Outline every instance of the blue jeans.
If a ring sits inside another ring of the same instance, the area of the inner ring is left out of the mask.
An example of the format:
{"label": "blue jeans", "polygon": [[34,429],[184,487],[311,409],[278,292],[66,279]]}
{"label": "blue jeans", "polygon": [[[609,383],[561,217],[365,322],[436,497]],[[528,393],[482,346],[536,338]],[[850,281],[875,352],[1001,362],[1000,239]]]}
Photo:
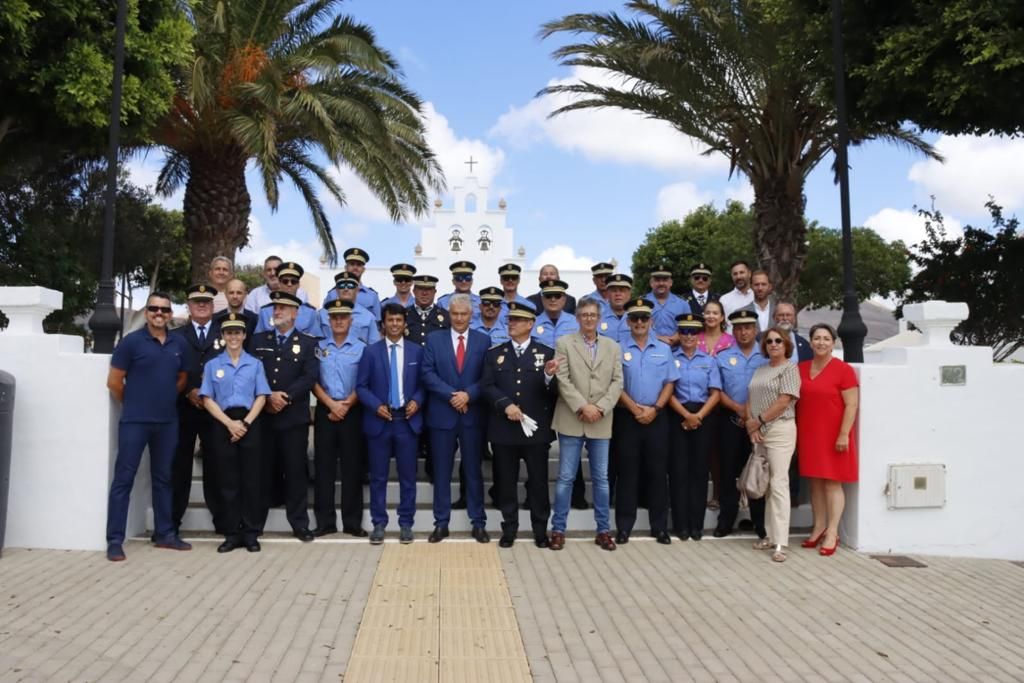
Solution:
{"label": "blue jeans", "polygon": [[118,449],[108,501],[107,528],[107,544],[122,544],[125,538],[130,495],[144,449],[148,445],[150,454],[152,493],[152,504],[154,515],[155,538],[160,542],[176,537],[172,514],[171,472],[178,436],[178,422],[156,423],[120,423],[118,431]]}
{"label": "blue jeans", "polygon": [[598,533],[610,531],[608,470],[609,440],[570,436],[559,433],[559,469],[552,520],[552,531],[565,533],[574,479],[582,457],[582,448],[586,444],[590,465],[590,474],[593,490],[595,524]]}

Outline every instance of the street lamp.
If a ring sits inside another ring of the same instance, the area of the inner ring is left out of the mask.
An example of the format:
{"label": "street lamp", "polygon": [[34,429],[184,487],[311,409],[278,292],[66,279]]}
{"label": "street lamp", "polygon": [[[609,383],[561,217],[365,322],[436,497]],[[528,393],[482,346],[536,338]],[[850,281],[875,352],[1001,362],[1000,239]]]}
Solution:
{"label": "street lamp", "polygon": [[860,314],[858,297],[855,290],[854,277],[852,234],[850,214],[849,185],[847,150],[849,138],[845,94],[845,74],[842,29],[842,9],[841,0],[831,0],[832,12],[833,52],[838,144],[835,150],[840,188],[843,262],[843,314],[837,331],[842,341],[844,361],[863,363],[863,343],[868,330]]}
{"label": "street lamp", "polygon": [[109,135],[109,146],[107,158],[107,186],[106,190],[102,260],[99,288],[94,312],[89,321],[89,326],[94,336],[94,351],[98,353],[112,353],[116,336],[122,324],[114,305],[113,254],[114,240],[115,207],[117,195],[119,138],[126,15],[126,0],[118,0],[115,34],[114,66]]}

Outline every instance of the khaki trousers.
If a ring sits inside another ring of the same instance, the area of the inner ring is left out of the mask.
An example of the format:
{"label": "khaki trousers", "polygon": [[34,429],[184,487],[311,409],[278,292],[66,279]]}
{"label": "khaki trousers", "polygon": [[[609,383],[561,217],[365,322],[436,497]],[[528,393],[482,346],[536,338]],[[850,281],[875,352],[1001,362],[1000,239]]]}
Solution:
{"label": "khaki trousers", "polygon": [[797,433],[794,419],[778,419],[770,424],[766,431],[763,445],[769,465],[770,481],[766,497],[765,526],[768,538],[775,545],[787,546],[790,523],[790,503],[789,470],[792,457],[795,451]]}

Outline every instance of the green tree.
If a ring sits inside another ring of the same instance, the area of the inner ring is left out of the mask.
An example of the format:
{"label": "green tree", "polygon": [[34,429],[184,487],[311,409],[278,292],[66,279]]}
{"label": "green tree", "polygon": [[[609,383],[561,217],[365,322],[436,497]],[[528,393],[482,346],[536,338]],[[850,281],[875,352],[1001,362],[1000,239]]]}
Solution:
{"label": "green tree", "polygon": [[[794,296],[807,255],[804,185],[808,174],[833,151],[837,138],[833,104],[830,98],[832,73],[820,59],[830,46],[808,38],[808,28],[819,18],[799,6],[798,0],[678,0],[664,6],[652,0],[631,0],[626,6],[636,17],[628,20],[615,13],[573,14],[544,25],[542,36],[565,33],[587,36],[588,40],[565,45],[553,53],[564,65],[596,68],[620,78],[614,85],[587,81],[547,87],[540,94],[565,93],[574,99],[551,116],[582,109],[612,107],[664,121],[730,160],[730,171],[746,175],[754,190],[754,237],[756,259],[782,296]],[[852,144],[871,139],[884,139],[936,157],[933,149],[912,132],[897,125],[853,118],[850,127]]]}
{"label": "green tree", "polygon": [[952,339],[956,344],[992,346],[994,361],[1003,361],[1024,346],[1024,300],[1016,286],[1024,279],[1024,244],[1016,217],[1005,219],[1000,206],[991,200],[986,204],[993,224],[987,228],[965,226],[962,237],[950,237],[946,232],[942,213],[935,209],[918,211],[926,220],[926,238],[912,250],[912,261],[920,268],[911,281],[903,303],[939,300],[967,302],[970,316],[953,330]]}
{"label": "green tree", "polygon": [[165,194],[185,185],[184,208],[186,233],[192,245],[192,276],[199,279],[213,255],[231,255],[247,242],[250,197],[244,173],[251,161],[262,179],[262,188],[272,209],[278,208],[280,179],[287,178],[297,189],[308,207],[317,236],[332,264],[337,256],[328,218],[317,192],[317,182],[342,204],[346,201],[342,189],[318,159],[321,154],[333,165],[347,164],[370,188],[396,221],[426,212],[430,193],[443,187],[439,166],[426,141],[421,100],[403,84],[397,60],[377,43],[374,33],[366,26],[336,12],[341,0],[285,0],[275,3],[234,0],[214,0],[195,5],[190,16],[195,33],[193,63],[185,72],[172,109],[154,135],[168,155],[156,188]]}
{"label": "green tree", "polygon": [[[689,290],[687,275],[692,265],[698,262],[705,262],[713,270],[712,289],[721,292],[732,289],[728,268],[736,259],[751,261],[756,250],[750,228],[754,219],[751,210],[738,202],[732,201],[720,212],[711,205],[700,206],[681,221],[668,221],[648,231],[646,238],[634,253],[632,263],[636,295],[648,292],[649,273],[660,263],[668,263],[676,275],[672,289],[679,295]],[[907,249],[901,241],[888,243],[870,228],[853,228],[854,251],[857,258],[855,285],[860,300],[876,296],[890,297],[903,293],[910,278]],[[795,297],[798,307],[839,307],[842,300],[841,232],[811,222],[807,230],[808,256]]]}

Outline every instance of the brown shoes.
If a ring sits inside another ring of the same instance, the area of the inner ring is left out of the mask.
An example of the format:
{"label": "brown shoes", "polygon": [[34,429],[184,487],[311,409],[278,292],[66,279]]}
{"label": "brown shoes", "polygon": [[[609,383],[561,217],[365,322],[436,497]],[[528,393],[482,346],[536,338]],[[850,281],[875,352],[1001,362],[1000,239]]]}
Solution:
{"label": "brown shoes", "polygon": [[552,532],[549,542],[549,548],[552,550],[563,550],[565,543],[565,534],[560,532]]}
{"label": "brown shoes", "polygon": [[595,544],[600,546],[603,550],[612,551],[616,550],[616,545],[609,532],[598,533],[595,539]]}

